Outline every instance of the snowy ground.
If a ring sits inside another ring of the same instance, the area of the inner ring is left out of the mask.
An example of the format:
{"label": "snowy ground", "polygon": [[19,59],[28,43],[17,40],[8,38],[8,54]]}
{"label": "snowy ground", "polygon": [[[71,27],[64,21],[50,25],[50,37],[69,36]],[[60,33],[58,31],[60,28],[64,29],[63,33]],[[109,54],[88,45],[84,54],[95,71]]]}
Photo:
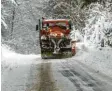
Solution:
{"label": "snowy ground", "polygon": [[112,55],[111,57],[112,53],[112,48],[108,47],[96,48],[92,46],[90,47],[89,45],[89,48],[85,46],[84,45],[83,43],[79,43],[78,45],[77,43],[77,52],[76,56],[73,57],[73,59],[81,60],[79,61],[87,65],[88,66],[89,66],[98,72],[99,72],[103,73],[112,77]]}
{"label": "snowy ground", "polygon": [[112,59],[111,55],[112,53],[112,49],[110,48],[103,48],[99,50],[99,49],[94,50],[94,48],[89,49],[82,44],[78,44],[77,53],[74,57],[65,59],[54,59],[42,60],[40,56],[41,55],[24,55],[18,54],[12,51],[7,47],[6,46],[2,46],[2,75],[2,91],[75,91],[73,90],[80,91],[111,91],[112,87],[112,70],[111,72],[112,66]]}
{"label": "snowy ground", "polygon": [[9,50],[8,47],[5,46],[5,48],[3,45],[2,50],[2,75],[1,73],[2,81],[2,91],[24,91],[29,88],[30,89],[32,88],[30,88],[35,82],[36,84],[35,79],[36,79],[35,76],[38,73],[36,69],[37,69],[36,65],[34,65],[34,63],[37,57],[38,59],[38,56],[36,55],[24,55],[18,54],[14,52]]}

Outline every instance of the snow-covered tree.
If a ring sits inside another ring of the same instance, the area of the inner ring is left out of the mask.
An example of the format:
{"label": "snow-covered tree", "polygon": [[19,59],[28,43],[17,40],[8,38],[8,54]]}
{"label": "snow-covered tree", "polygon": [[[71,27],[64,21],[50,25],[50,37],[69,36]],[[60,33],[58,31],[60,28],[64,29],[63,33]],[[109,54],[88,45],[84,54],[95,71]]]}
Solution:
{"label": "snow-covered tree", "polygon": [[[13,22],[13,18],[14,18],[14,12],[15,12],[14,9],[17,6],[16,0],[3,0],[1,1],[1,5],[2,7],[1,7],[1,15],[2,17],[1,17],[1,24],[2,24],[2,28],[1,31],[2,31],[2,36],[5,36],[5,33],[6,33],[6,35],[8,36],[7,34],[8,34],[7,32],[10,32],[10,28],[9,27],[10,27],[10,25],[9,22],[12,23],[12,26],[14,22]],[[11,10],[13,10],[13,14],[11,13]],[[10,8],[8,8],[9,6]],[[13,18],[10,17],[13,17]],[[13,26],[12,27],[13,27]]]}
{"label": "snow-covered tree", "polygon": [[98,46],[102,46],[107,45],[111,46],[112,44],[112,12],[110,11],[111,9],[111,7],[105,7],[104,9],[104,6],[100,4],[96,3],[95,4],[91,4],[89,7],[88,14],[89,12],[89,16],[86,23],[86,26],[83,30],[85,34],[84,37],[84,41],[90,44],[94,44]]}

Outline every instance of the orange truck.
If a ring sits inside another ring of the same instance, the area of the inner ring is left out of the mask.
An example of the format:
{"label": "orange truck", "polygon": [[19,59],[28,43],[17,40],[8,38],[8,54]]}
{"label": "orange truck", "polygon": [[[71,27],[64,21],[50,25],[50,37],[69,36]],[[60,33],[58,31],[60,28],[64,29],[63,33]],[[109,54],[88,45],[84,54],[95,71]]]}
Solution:
{"label": "orange truck", "polygon": [[72,30],[72,24],[70,20],[66,19],[47,19],[41,18],[43,19],[39,19],[39,22],[37,26],[36,24],[36,30],[40,31],[39,32],[39,37],[41,52],[41,56],[43,59],[50,58],[57,58],[70,57],[74,55],[75,55],[75,41],[72,41],[70,37],[70,33]]}

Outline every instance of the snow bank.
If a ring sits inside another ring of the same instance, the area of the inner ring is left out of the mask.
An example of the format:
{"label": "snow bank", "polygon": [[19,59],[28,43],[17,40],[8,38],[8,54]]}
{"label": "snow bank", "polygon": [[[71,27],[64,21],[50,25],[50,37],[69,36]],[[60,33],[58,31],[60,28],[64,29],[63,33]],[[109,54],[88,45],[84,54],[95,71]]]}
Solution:
{"label": "snow bank", "polygon": [[36,56],[38,55],[32,55],[34,54],[28,55],[26,55],[18,54],[13,51],[11,51],[11,50],[8,46],[4,45],[2,45],[2,51],[1,49],[2,53],[2,62],[1,60],[2,68],[2,72],[6,69],[11,69],[18,66],[19,65],[23,65],[30,64],[33,62],[31,61],[37,58],[41,56],[40,55]]}
{"label": "snow bank", "polygon": [[1,74],[2,72],[1,76],[2,80],[1,83],[2,87],[2,91],[27,91],[27,89],[32,88],[32,85],[38,81],[36,80],[35,80],[37,76],[36,74],[38,73],[37,70],[37,64],[34,64],[39,62],[40,63],[39,61],[40,55],[32,55],[34,54],[28,55],[24,55],[16,53],[9,48],[8,46],[4,45],[2,45],[2,62],[1,60],[2,67]]}
{"label": "snow bank", "polygon": [[112,77],[112,55],[111,57],[112,52],[112,48],[107,47],[103,48],[95,49],[97,48],[87,48],[83,43],[79,44],[81,43],[77,44],[77,50],[78,48],[76,56],[73,57],[78,60],[91,68],[93,68],[96,72],[100,72]]}

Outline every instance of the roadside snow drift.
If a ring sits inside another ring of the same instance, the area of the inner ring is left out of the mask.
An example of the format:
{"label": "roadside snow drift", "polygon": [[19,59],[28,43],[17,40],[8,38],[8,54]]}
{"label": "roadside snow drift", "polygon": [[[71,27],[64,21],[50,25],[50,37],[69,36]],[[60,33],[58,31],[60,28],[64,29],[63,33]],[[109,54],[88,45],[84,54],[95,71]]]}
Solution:
{"label": "roadside snow drift", "polygon": [[112,77],[112,48],[110,47],[106,47],[98,48],[91,46],[86,46],[82,43],[77,43],[77,52],[75,56],[73,58],[77,60],[78,60],[83,63],[89,67],[94,69],[95,70],[97,71],[95,72],[100,72]]}
{"label": "roadside snow drift", "polygon": [[[34,83],[36,82],[32,79],[36,79],[34,78],[35,76],[36,73],[37,75],[36,67],[33,62],[37,61],[37,58],[40,58],[40,54],[39,56],[35,55],[31,54],[33,55],[26,55],[18,54],[12,51],[11,51],[9,47],[3,45],[2,48],[2,62],[1,60],[2,68],[1,74],[2,80],[1,82],[2,86],[2,91],[25,91],[26,89],[31,87],[33,83]],[[33,73],[29,73],[33,71],[34,71]],[[27,86],[28,84],[28,88]],[[34,70],[31,70],[32,69]],[[30,76],[31,75],[33,76]],[[31,79],[33,80],[30,80]]]}

